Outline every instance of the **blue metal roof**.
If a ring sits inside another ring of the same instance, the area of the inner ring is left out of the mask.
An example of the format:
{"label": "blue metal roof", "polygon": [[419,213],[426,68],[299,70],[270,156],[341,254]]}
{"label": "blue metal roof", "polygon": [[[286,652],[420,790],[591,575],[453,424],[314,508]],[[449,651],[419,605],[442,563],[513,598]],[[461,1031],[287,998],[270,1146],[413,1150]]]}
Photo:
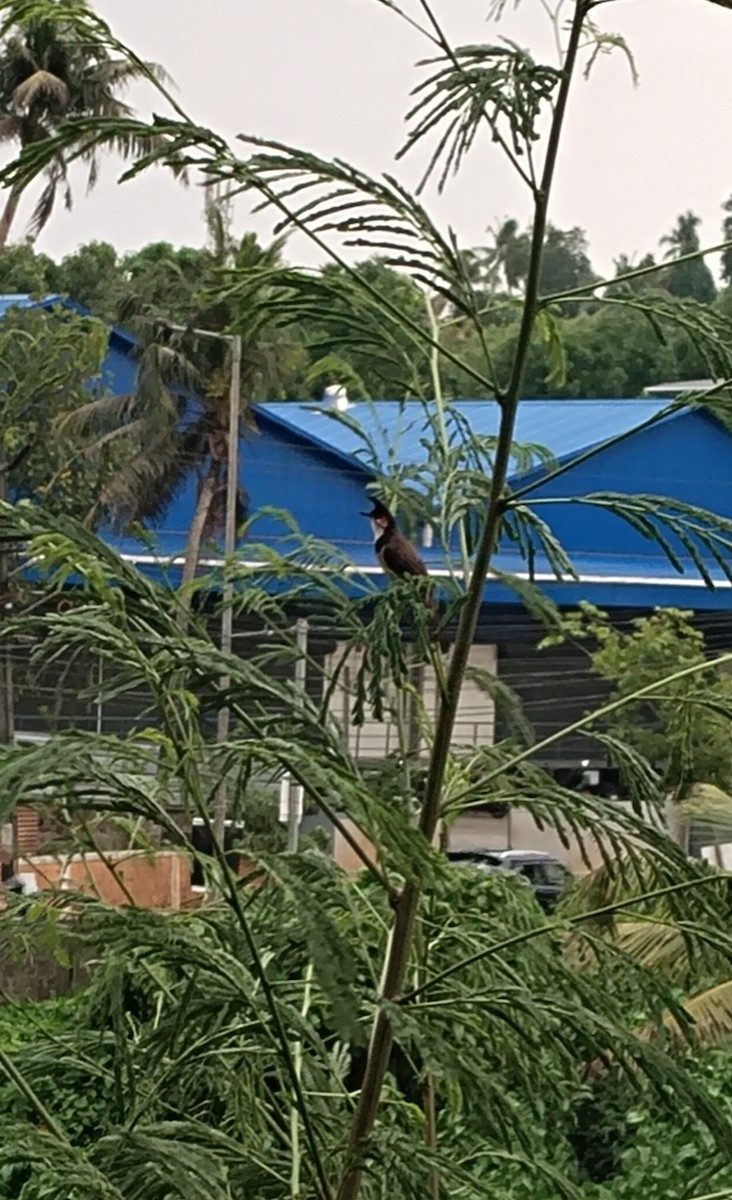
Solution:
{"label": "blue metal roof", "polygon": [[[418,401],[397,402],[377,401],[356,403],[347,411],[346,423],[319,406],[294,403],[269,403],[258,406],[257,412],[317,446],[364,465],[370,465],[370,454],[352,422],[357,423],[372,443],[382,470],[394,459],[401,463],[420,464],[428,460],[429,448],[424,443],[428,407]],[[514,442],[542,447],[558,459],[575,454],[635,428],[668,408],[668,400],[645,399],[525,400],[519,405]],[[467,421],[475,434],[481,436],[497,436],[501,411],[497,401],[456,401],[452,406],[458,417]],[[457,435],[458,425],[448,416],[450,432]],[[682,414],[681,410],[667,418],[671,420]]]}
{"label": "blue metal roof", "polygon": [[[0,318],[2,318],[10,308],[17,307],[27,308],[33,306],[39,302],[27,294],[0,294]],[[50,297],[43,301],[44,305],[49,304],[55,301],[58,297]]]}
{"label": "blue metal roof", "polygon": [[[263,511],[250,535],[251,558],[259,558],[254,541],[276,548],[289,530],[270,510],[282,507],[292,512],[305,535],[328,540],[352,563],[351,572],[341,572],[346,586],[358,589],[364,582],[384,588],[387,580],[378,575],[368,530],[360,516],[370,464],[354,421],[372,442],[379,469],[385,473],[402,464],[422,464],[430,458],[430,437],[424,439],[428,407],[416,401],[406,402],[362,402],[348,409],[345,424],[314,405],[291,403],[264,404],[257,409],[261,437],[243,436],[241,472],[254,511]],[[581,579],[555,582],[539,555],[535,566],[541,588],[560,604],[574,605],[582,597],[603,605],[643,607],[666,603],[723,611],[732,609],[732,587],[721,579],[718,591],[707,590],[692,563],[685,561],[683,574],[677,575],[660,551],[615,519],[574,504],[538,508],[564,543]],[[730,435],[703,414],[679,411],[597,456],[552,485],[538,485],[534,499],[570,498],[597,490],[656,491],[732,516],[732,475],[729,471]],[[519,407],[514,441],[541,447],[562,461],[662,415],[669,405],[665,400],[646,398],[635,400],[528,400]],[[152,533],[153,551],[132,537],[107,534],[107,540],[144,571],[175,586],[179,583],[181,563],[168,561],[182,554],[195,502],[196,476],[191,472],[166,517]],[[111,327],[109,349],[103,370],[104,380],[116,395],[134,388],[137,339],[122,328]],[[495,401],[464,401],[454,404],[453,434],[462,419],[479,436],[496,436],[501,412]],[[0,295],[0,319],[12,307],[61,305],[82,314],[89,311],[57,294],[39,300],[25,294]],[[527,567],[512,547],[502,543],[494,566],[524,576]],[[487,604],[516,604],[518,599],[496,580],[490,580],[484,593]],[[439,550],[422,550],[430,569],[440,578],[446,567]],[[204,552],[204,569],[214,566],[220,551],[210,546]],[[683,429],[670,423],[685,418]],[[710,563],[715,578],[721,573]]]}
{"label": "blue metal roof", "polygon": [[[567,577],[557,581],[546,560],[539,556],[535,564],[535,581],[543,593],[561,607],[574,607],[583,599],[602,607],[638,608],[643,609],[669,605],[687,609],[727,612],[732,611],[732,585],[715,569],[715,590],[707,588],[691,561],[684,561],[684,574],[678,574],[667,561],[654,554],[628,562],[625,556],[589,555],[571,556],[578,579]],[[346,595],[362,596],[365,590],[384,591],[390,582],[375,563],[372,546],[360,541],[336,548],[350,561],[346,568],[334,559],[329,573]],[[176,547],[177,557],[173,560],[136,545],[133,539],[110,540],[127,561],[134,562],[142,572],[171,587],[180,587],[182,573],[182,550]],[[261,555],[255,551],[249,556],[244,549],[241,556],[251,571],[250,582],[258,580],[272,592],[284,591],[288,582],[269,573]],[[519,596],[498,578],[488,576],[483,604],[523,608]],[[517,552],[499,551],[493,561],[493,569],[524,580],[528,578],[527,565]],[[442,597],[450,595],[445,560],[438,553],[421,551]],[[210,574],[210,586],[215,590],[220,557],[203,560],[202,569]],[[313,598],[319,595],[319,570],[325,570],[325,562],[313,572]],[[259,576],[258,565],[264,570]]]}
{"label": "blue metal roof", "polygon": [[[12,308],[24,308],[41,307],[45,309],[49,309],[55,306],[61,306],[85,316],[91,317],[95,315],[86,307],[58,293],[53,293],[41,298],[25,293],[7,293],[0,295],[0,320]],[[131,349],[141,344],[140,339],[122,327],[107,322],[109,328],[110,340],[119,344],[122,349]]]}

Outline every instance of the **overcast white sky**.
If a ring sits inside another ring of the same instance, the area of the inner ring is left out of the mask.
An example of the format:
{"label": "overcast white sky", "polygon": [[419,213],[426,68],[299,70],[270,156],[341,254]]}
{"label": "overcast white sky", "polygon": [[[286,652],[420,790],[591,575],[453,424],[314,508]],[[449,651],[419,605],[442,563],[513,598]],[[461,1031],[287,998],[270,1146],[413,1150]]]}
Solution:
{"label": "overcast white sky", "polygon": [[[401,141],[409,90],[420,77],[413,64],[426,50],[420,38],[374,0],[114,0],[97,0],[97,9],[141,56],[161,62],[175,78],[181,102],[193,118],[231,139],[242,130],[305,146],[323,155],[339,155],[372,172],[394,169],[393,156]],[[578,80],[572,97],[551,215],[558,225],[580,225],[588,231],[594,265],[604,272],[620,250],[632,256],[654,249],[679,212],[691,207],[703,217],[703,236],[708,245],[720,240],[721,203],[732,191],[732,13],[703,0],[617,0],[597,8],[597,19],[606,29],[623,34],[634,51],[641,82],[635,89],[621,54],[600,60],[589,83]],[[95,237],[129,250],[156,239],[199,245],[203,240],[200,189],[183,190],[159,171],[118,187],[119,165],[107,159],[101,183],[88,199],[78,186],[74,212],[57,211],[39,240],[39,248],[58,256]],[[495,148],[486,141],[475,151],[470,166],[431,207],[468,246],[486,242],[486,227],[509,215],[528,216],[526,196]],[[508,11],[498,26],[486,20],[490,0],[433,0],[450,34],[459,42],[490,41],[504,34],[551,56],[551,34],[540,0],[522,0],[516,13]],[[162,109],[162,101],[144,87],[131,96],[141,113]],[[290,258],[313,265],[319,258],[301,241],[292,243]],[[237,226],[267,232],[266,220],[249,218],[248,205],[238,211]],[[417,177],[420,160],[396,168],[408,183]]]}

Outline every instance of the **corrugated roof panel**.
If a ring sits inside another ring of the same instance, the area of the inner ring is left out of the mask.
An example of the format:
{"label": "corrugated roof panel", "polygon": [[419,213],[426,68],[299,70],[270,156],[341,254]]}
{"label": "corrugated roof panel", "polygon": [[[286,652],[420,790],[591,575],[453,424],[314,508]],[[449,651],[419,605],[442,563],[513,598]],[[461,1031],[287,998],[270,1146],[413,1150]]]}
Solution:
{"label": "corrugated roof panel", "polygon": [[[717,585],[715,591],[706,587],[691,561],[684,562],[684,573],[677,573],[662,557],[650,554],[631,563],[603,556],[573,555],[573,562],[580,580],[555,580],[547,562],[541,559],[536,564],[536,581],[541,590],[561,606],[574,607],[583,599],[603,607],[644,608],[673,605],[684,608],[723,612],[732,612],[732,587],[717,570],[713,572]],[[143,572],[170,586],[180,586],[184,548],[182,544],[174,546],[166,536],[160,539],[153,550],[131,538],[109,536],[107,540],[126,558],[136,563]],[[352,547],[339,547],[349,553],[354,575],[343,576],[341,583],[346,592],[360,595],[364,579],[358,568],[367,568],[369,583],[380,590],[388,586],[388,579],[377,570],[372,548],[355,542]],[[486,605],[522,607],[518,594],[493,577],[488,577],[482,602]],[[496,569],[526,578],[526,564],[516,552],[502,552],[495,557],[494,564]],[[441,585],[439,574],[446,564],[431,555],[426,555],[431,569],[438,572],[438,593],[442,596],[449,594]],[[284,582],[270,579],[265,585],[272,591],[282,590]],[[206,560],[207,570],[215,570],[214,560]],[[167,555],[176,555],[176,562],[170,562]]]}
{"label": "corrugated roof panel", "polygon": [[2,318],[10,308],[17,307],[25,308],[32,307],[39,305],[46,307],[53,303],[62,300],[59,294],[53,294],[41,299],[32,296],[26,293],[8,293],[6,294],[0,294],[0,318]]}
{"label": "corrugated roof panel", "polygon": [[[425,434],[425,409],[421,402],[411,401],[404,403],[379,401],[355,403],[347,412],[345,423],[318,407],[294,403],[270,403],[259,406],[258,411],[334,452],[358,459],[370,466],[371,453],[351,423],[356,421],[372,445],[382,470],[392,463],[422,463],[428,458],[429,447],[422,444]],[[660,413],[668,406],[668,401],[645,398],[628,400],[528,400],[520,404],[514,440],[519,443],[536,445],[548,450],[558,459],[628,431]],[[452,406],[460,418],[466,419],[475,435],[497,436],[501,411],[496,401],[458,401]],[[452,431],[457,435],[457,422],[452,421]]]}
{"label": "corrugated roof panel", "polygon": [[3,317],[10,308],[15,307],[21,307],[25,308],[33,306],[35,302],[28,294],[4,294],[0,296],[0,317]]}

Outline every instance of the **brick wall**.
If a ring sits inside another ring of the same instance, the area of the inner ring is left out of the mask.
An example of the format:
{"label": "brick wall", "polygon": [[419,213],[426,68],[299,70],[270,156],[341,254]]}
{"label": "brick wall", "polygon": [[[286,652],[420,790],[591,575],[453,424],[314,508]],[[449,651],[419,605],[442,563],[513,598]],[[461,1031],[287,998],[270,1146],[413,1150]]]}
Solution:
{"label": "brick wall", "polygon": [[38,813],[33,809],[20,805],[15,811],[15,837],[16,851],[18,856],[37,854],[40,844],[40,818]]}
{"label": "brick wall", "polygon": [[[133,903],[138,907],[162,910],[175,910],[199,904],[207,893],[191,885],[191,859],[179,851],[160,851],[151,856],[141,851],[108,851],[103,858],[94,853],[71,855],[26,855],[18,860],[17,871],[21,876],[33,875],[38,891],[61,889],[92,896],[108,904],[123,906]],[[242,855],[238,868],[239,875],[244,875],[253,865]]]}
{"label": "brick wall", "polygon": [[65,856],[25,855],[20,870],[24,874],[33,872],[38,890],[59,889],[73,891],[96,897],[106,903],[123,906],[131,902],[140,907],[159,909],[179,909],[196,901],[190,880],[190,861],[187,856],[174,852],[160,852],[151,857],[139,851],[110,851],[102,859],[95,854]]}

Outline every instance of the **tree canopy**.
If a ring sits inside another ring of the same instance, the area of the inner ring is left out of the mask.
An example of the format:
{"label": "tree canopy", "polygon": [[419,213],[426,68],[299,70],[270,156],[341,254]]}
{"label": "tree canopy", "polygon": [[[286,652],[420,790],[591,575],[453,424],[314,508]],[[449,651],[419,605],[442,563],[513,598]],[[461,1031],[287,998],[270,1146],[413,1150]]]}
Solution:
{"label": "tree canopy", "polygon": [[[89,242],[57,262],[25,241],[8,247],[0,256],[0,292],[60,293],[89,308],[95,316],[127,325],[139,333],[153,316],[185,324],[193,319],[223,332],[232,316],[231,304],[211,305],[210,293],[222,286],[221,265],[211,244],[186,248],[159,241],[121,255],[111,243]],[[396,345],[386,357],[337,294],[350,279],[342,267],[327,265],[320,276],[326,289],[321,300],[299,308],[289,325],[270,344],[267,368],[261,359],[255,396],[270,399],[300,399],[316,396],[330,383],[345,384],[354,398],[400,399],[406,396],[429,395],[433,385],[428,354],[403,330],[395,331]],[[640,308],[600,302],[600,297],[560,306],[555,320],[567,361],[562,378],[551,374],[549,346],[536,334],[525,377],[525,394],[536,397],[633,397],[647,386],[670,379],[705,378],[710,368],[688,328],[669,325],[662,330]],[[442,343],[470,362],[479,360],[486,343],[501,373],[516,335],[516,321],[495,306],[503,293],[512,295],[520,285],[512,244],[523,237],[514,221],[496,233],[493,246],[469,252],[469,268],[484,315],[484,331],[480,335],[438,297],[433,298]],[[727,287],[717,293],[708,269],[701,260],[677,265],[669,258],[655,272],[607,287],[606,299],[676,296],[698,302],[723,315],[732,310]],[[548,293],[574,289],[596,278],[583,231],[548,229],[544,286]],[[355,264],[356,279],[361,279],[423,329],[430,325],[425,292],[405,273],[390,266],[376,254]],[[463,398],[486,398],[486,388],[447,361],[441,369],[445,394]],[[670,236],[668,252],[676,256],[698,249],[698,220],[685,213]],[[621,254],[616,261],[617,275],[655,266],[651,252],[635,262]],[[505,254],[513,264],[506,276]],[[246,237],[233,257],[244,252]]]}
{"label": "tree canopy", "polygon": [[101,369],[107,348],[107,329],[102,322],[63,309],[49,311],[37,308],[9,310],[0,322],[0,389],[4,400],[0,408],[0,452],[3,456],[4,492],[16,498],[40,502],[51,511],[67,513],[85,519],[93,508],[102,514],[97,502],[118,463],[110,448],[90,455],[87,441],[72,434],[67,423],[76,411],[89,402],[95,388],[102,393]]}
{"label": "tree canopy", "polygon": [[[91,116],[114,118],[129,115],[132,110],[121,100],[121,93],[137,79],[152,77],[163,79],[166,74],[155,64],[137,63],[114,58],[103,46],[78,38],[73,22],[67,21],[61,5],[42,14],[35,12],[6,25],[0,47],[0,140],[27,147],[48,137],[66,120]],[[67,208],[72,205],[67,156],[58,153],[45,171],[45,182],[32,216],[31,231],[38,233],[51,217],[60,188]],[[6,244],[25,187],[10,188],[0,222],[0,249]],[[100,164],[98,150],[84,146],[82,138],[76,148],[88,168],[87,186],[93,187],[99,176]],[[115,149],[127,156],[140,147],[132,134],[115,140]]]}

